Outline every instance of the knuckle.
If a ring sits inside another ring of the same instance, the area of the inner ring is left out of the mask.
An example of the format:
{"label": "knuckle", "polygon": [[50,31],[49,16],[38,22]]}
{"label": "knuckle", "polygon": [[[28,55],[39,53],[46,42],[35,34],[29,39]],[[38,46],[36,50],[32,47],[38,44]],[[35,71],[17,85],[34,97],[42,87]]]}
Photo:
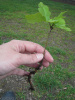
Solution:
{"label": "knuckle", "polygon": [[21,54],[18,54],[16,57],[16,62],[18,66],[21,65],[22,61],[22,57]]}
{"label": "knuckle", "polygon": [[17,41],[17,40],[14,39],[9,42],[14,43]]}

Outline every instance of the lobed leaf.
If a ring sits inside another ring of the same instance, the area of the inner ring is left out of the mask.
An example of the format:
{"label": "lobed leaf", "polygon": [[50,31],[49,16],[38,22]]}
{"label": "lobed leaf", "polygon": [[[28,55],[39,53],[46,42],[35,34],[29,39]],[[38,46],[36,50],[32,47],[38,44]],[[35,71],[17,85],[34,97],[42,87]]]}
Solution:
{"label": "lobed leaf", "polygon": [[51,25],[53,24],[55,27],[63,29],[67,31],[71,31],[71,29],[67,27],[66,26],[64,18],[63,20],[64,16],[63,15],[66,11],[65,12],[61,12],[58,16],[53,19],[51,19],[48,21],[52,24]]}
{"label": "lobed leaf", "polygon": [[40,22],[44,22],[43,21],[45,22],[46,20],[44,16],[42,16],[39,12],[34,14],[28,15],[25,16],[27,20],[28,23],[32,23],[32,24]]}
{"label": "lobed leaf", "polygon": [[34,23],[32,24],[39,22],[49,22],[51,26],[55,26],[55,27],[63,29],[67,31],[71,31],[71,29],[67,27],[66,28],[65,20],[62,18],[64,18],[63,14],[67,11],[62,12],[56,17],[52,19],[50,19],[51,12],[49,10],[48,6],[44,5],[41,1],[38,6],[39,6],[38,11],[39,9],[39,12],[34,14],[28,15],[26,15],[26,20],[27,18],[28,23]]}
{"label": "lobed leaf", "polygon": [[48,6],[44,5],[41,1],[38,6],[40,7],[38,9],[41,14],[41,15],[45,17],[46,21],[49,21],[50,19],[51,12],[49,10]]}
{"label": "lobed leaf", "polygon": [[59,21],[55,19],[51,19],[47,22],[54,23],[58,22]]}
{"label": "lobed leaf", "polygon": [[59,26],[55,26],[58,28],[59,28],[63,29],[67,31],[71,31],[71,29],[65,26],[61,25]]}
{"label": "lobed leaf", "polygon": [[71,31],[71,29],[67,27],[66,28],[65,20],[62,18],[55,17],[57,18],[54,18],[58,20],[54,25],[58,28],[59,28],[63,29],[67,31]]}
{"label": "lobed leaf", "polygon": [[58,18],[64,18],[63,14],[68,11],[63,11],[65,12],[61,12],[58,16]]}
{"label": "lobed leaf", "polygon": [[61,18],[58,19],[59,18],[54,18],[58,20],[57,21],[55,24],[55,26],[62,26],[60,25],[65,26],[65,20]]}

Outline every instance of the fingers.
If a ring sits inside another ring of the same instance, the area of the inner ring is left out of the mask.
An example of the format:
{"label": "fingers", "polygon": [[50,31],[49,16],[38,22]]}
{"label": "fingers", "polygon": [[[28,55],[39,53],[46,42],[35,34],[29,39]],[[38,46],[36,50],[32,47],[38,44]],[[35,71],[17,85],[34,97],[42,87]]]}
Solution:
{"label": "fingers", "polygon": [[45,54],[44,59],[50,63],[52,63],[54,60],[50,53],[46,50],[45,49]]}
{"label": "fingers", "polygon": [[0,76],[0,79],[2,79],[6,77],[11,75],[13,71],[10,72],[4,75]]}
{"label": "fingers", "polygon": [[0,80],[10,75],[12,74],[10,74],[8,75],[7,73],[6,75],[0,76]]}
{"label": "fingers", "polygon": [[[26,64],[25,66],[29,67],[36,68],[39,66],[39,63],[34,63],[36,64]],[[42,64],[44,67],[48,67],[49,66],[49,62],[44,59]]]}
{"label": "fingers", "polygon": [[[10,43],[14,45],[13,48],[14,46],[15,51],[20,52],[18,53],[23,53],[23,54],[27,52],[31,53],[35,53],[33,52],[38,53],[42,53],[43,55],[44,49],[40,44],[39,46],[39,44],[28,41],[14,40]],[[45,50],[45,59],[49,62],[53,62],[53,58],[47,50]]]}
{"label": "fingers", "polygon": [[25,75],[29,75],[29,72],[27,72],[19,68],[17,68],[13,71],[12,72],[13,75],[18,75],[22,76]]}
{"label": "fingers", "polygon": [[[28,52],[32,53],[38,50],[38,49],[42,51],[43,53],[42,49],[43,50],[45,49],[41,46],[35,43],[28,41],[15,40],[12,40],[11,43],[12,44],[15,46],[13,48],[19,52],[21,53],[24,52],[22,53],[27,52]],[[39,52],[38,51],[38,53],[39,53]]]}
{"label": "fingers", "polygon": [[25,66],[29,67],[36,68],[39,66],[39,63],[34,63],[36,64],[26,64]]}
{"label": "fingers", "polygon": [[42,64],[44,67],[48,67],[49,66],[49,62],[44,59]]}
{"label": "fingers", "polygon": [[17,66],[16,67],[20,66],[21,65],[27,65],[27,66],[36,68],[37,67],[39,62],[43,59],[43,63],[42,64],[43,66],[48,67],[49,65],[49,60],[48,62],[45,58],[44,60],[43,58],[43,54],[37,54],[39,53],[35,54],[19,54],[18,59],[16,59]]}
{"label": "fingers", "polygon": [[41,66],[40,69],[41,71],[43,68],[43,66]]}
{"label": "fingers", "polygon": [[33,64],[37,63],[43,59],[43,54],[35,53],[37,54],[19,54],[18,58],[16,59],[17,67],[21,65],[29,64]]}
{"label": "fingers", "polygon": [[0,80],[8,76],[13,75],[17,75],[24,76],[22,75],[26,76],[29,75],[29,72],[27,72],[19,68],[16,68],[16,69],[10,72],[9,73],[2,76],[0,76]]}

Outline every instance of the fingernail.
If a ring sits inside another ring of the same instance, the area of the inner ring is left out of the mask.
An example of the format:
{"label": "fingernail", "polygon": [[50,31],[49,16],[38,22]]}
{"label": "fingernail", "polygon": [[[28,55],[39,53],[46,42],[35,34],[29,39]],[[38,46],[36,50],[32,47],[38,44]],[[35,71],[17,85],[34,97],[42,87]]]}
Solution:
{"label": "fingernail", "polygon": [[36,54],[38,60],[42,60],[43,58],[43,54]]}

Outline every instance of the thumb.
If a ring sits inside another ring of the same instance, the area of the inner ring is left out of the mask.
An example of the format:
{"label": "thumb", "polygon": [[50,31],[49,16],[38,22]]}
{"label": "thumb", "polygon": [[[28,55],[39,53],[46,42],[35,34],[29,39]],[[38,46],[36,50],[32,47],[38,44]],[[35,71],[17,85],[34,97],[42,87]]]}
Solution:
{"label": "thumb", "polygon": [[43,59],[43,54],[37,53],[35,54],[20,54],[19,57],[18,61],[18,65],[31,64],[37,63]]}

